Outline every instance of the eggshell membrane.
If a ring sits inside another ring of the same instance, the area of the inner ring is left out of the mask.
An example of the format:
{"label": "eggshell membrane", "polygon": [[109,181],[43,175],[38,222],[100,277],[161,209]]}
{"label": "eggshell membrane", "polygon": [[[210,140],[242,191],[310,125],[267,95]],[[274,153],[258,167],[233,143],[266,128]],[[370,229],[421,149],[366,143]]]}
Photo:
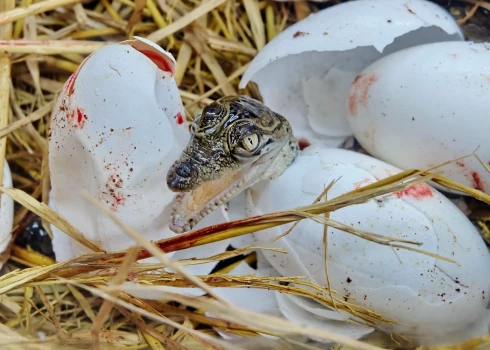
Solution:
{"label": "eggshell membrane", "polygon": [[[12,239],[12,235],[14,212],[14,204],[12,198],[6,194],[2,194],[0,201],[0,256],[7,249]],[[3,176],[2,186],[5,188],[12,188],[12,178],[9,166],[7,162],[8,161],[4,161]],[[4,261],[0,261],[0,269],[3,265]]]}
{"label": "eggshell membrane", "polygon": [[[351,88],[348,105],[350,125],[357,139],[370,154],[404,169],[412,168],[425,169],[471,154],[478,148],[477,153],[487,165],[490,161],[490,145],[487,134],[490,129],[490,53],[488,45],[468,42],[449,42],[424,45],[401,51],[388,56],[366,68],[359,76]],[[465,185],[490,194],[490,175],[476,158],[472,157],[449,164],[437,169],[444,175]]]}
{"label": "eggshell membrane", "polygon": [[[147,43],[146,39],[105,46],[87,58],[76,73],[67,81],[53,113],[50,141],[50,163],[52,190],[51,206],[88,237],[108,251],[125,249],[135,244],[107,217],[81,196],[82,191],[86,191],[115,213],[117,217],[152,240],[167,238],[176,235],[167,227],[174,195],[166,186],[166,173],[189,140],[188,125],[185,119],[185,112],[172,74],[174,68],[168,54]],[[53,227],[55,236],[53,243],[56,256],[64,259],[90,252],[86,248],[71,239],[72,253],[68,252],[66,235]],[[220,211],[216,211],[203,220],[202,225],[224,221]],[[223,251],[221,246],[208,248],[208,253],[216,247],[216,253]],[[166,65],[170,67],[167,72],[159,68]],[[146,50],[153,53],[148,56],[142,53]]]}
{"label": "eggshell membrane", "polygon": [[[486,296],[490,291],[490,278],[486,272],[490,263],[490,256],[481,237],[471,223],[460,210],[436,190],[424,184],[397,193],[379,197],[363,204],[347,207],[331,213],[330,219],[364,231],[421,242],[421,249],[456,260],[459,265],[403,249],[396,249],[396,253],[389,247],[370,242],[336,229],[329,228],[329,277],[334,290],[356,299],[349,301],[370,309],[400,324],[383,326],[385,330],[398,332],[422,339],[463,329],[481,317],[487,303]],[[400,171],[396,168],[376,159],[350,151],[311,147],[304,151],[279,179],[253,187],[252,199],[256,205],[256,214],[279,211],[311,204],[332,180],[339,180],[328,193],[329,198],[334,198],[353,189],[362,187]],[[273,243],[267,243],[291,227],[287,225],[259,232],[254,235],[261,245],[283,248],[289,252],[285,255],[263,250],[263,255],[284,276],[309,276],[311,280],[321,285],[326,285],[323,252],[323,225],[303,219],[289,235]]]}
{"label": "eggshell membrane", "polygon": [[317,142],[327,146],[338,146],[351,133],[346,117],[345,105],[350,85],[357,74],[364,68],[381,57],[404,48],[432,42],[458,40],[463,40],[463,35],[458,25],[449,13],[439,6],[431,2],[420,0],[364,0],[347,2],[327,8],[296,23],[282,32],[264,47],[254,59],[245,73],[240,83],[240,88],[244,88],[250,80],[257,83],[265,104],[276,112],[285,116],[291,123],[296,136],[307,139],[310,143]]}

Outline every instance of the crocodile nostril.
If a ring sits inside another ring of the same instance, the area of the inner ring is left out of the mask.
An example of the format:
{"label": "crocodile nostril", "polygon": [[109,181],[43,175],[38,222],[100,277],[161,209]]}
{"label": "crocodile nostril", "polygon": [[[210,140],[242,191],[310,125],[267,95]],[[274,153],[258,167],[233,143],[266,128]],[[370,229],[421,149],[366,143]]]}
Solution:
{"label": "crocodile nostril", "polygon": [[190,177],[191,173],[191,168],[189,164],[187,163],[182,163],[178,165],[175,170],[178,176],[185,178],[186,178]]}

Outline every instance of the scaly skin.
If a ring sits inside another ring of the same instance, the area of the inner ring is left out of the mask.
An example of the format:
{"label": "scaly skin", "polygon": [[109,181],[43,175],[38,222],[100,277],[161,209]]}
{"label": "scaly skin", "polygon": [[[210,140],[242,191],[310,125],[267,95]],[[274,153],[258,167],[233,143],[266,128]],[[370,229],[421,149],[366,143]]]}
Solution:
{"label": "scaly skin", "polygon": [[292,162],[298,153],[299,147],[288,121],[259,102],[247,96],[230,96],[219,99],[205,108],[197,117],[191,129],[192,136],[187,146],[170,169],[167,176],[168,187],[174,192],[178,192],[171,216],[170,228],[175,232],[182,233],[191,229],[202,219],[217,207],[226,203],[245,189],[262,180],[278,178]]}

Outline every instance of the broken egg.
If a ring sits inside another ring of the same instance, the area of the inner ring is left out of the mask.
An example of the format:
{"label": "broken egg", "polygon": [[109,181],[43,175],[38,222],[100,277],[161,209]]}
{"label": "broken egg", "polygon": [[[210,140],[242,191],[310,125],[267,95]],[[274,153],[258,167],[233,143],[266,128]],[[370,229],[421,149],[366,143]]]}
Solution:
{"label": "broken egg", "polygon": [[[488,44],[480,44],[469,42],[447,42],[418,46],[389,55],[367,67],[356,79],[351,89],[348,102],[348,121],[358,141],[371,155],[404,169],[415,168],[423,170],[476,152],[487,165],[490,161],[490,145],[487,134],[490,129],[490,48]],[[434,170],[445,176],[470,187],[490,194],[490,174],[476,157],[467,157]]]}
{"label": "broken egg", "polygon": [[[415,242],[422,244],[418,246],[395,242],[391,243],[417,248],[456,262],[450,262],[437,257],[388,245],[378,244],[328,226],[328,272],[332,289],[341,294],[348,302],[372,310],[395,323],[377,323],[383,331],[399,333],[425,344],[439,344],[457,335],[462,339],[477,329],[486,334],[481,325],[475,326],[485,316],[490,290],[490,277],[486,271],[490,265],[490,255],[478,231],[460,210],[439,192],[426,184],[417,184],[402,191],[377,197],[362,204],[349,206],[330,213],[330,219],[349,228]],[[400,172],[398,168],[368,156],[346,150],[311,147],[302,152],[282,176],[275,180],[254,185],[249,196],[251,215],[258,215],[310,205],[332,181],[337,181],[328,192],[328,198],[331,199]],[[311,220],[302,220],[288,235],[274,242],[269,241],[286,232],[292,224],[284,225],[253,234],[261,247],[282,248],[289,253],[283,254],[267,250],[261,253],[282,276],[308,276],[311,281],[323,286],[327,286],[324,256],[324,225]],[[282,297],[283,304],[288,313],[301,309],[305,311],[304,316],[314,314],[318,317],[346,316],[313,301],[303,302],[295,297]]]}
{"label": "broken egg", "polygon": [[[12,198],[6,194],[1,194],[0,209],[0,268],[1,268],[10,255],[9,251],[9,245],[12,240],[12,234],[14,215],[14,203]],[[7,162],[8,161],[4,161],[3,178],[2,187],[7,188],[12,188],[12,178],[9,166]]]}
{"label": "broken egg", "polygon": [[[146,39],[137,38],[117,44],[105,46],[88,57],[66,83],[53,112],[49,145],[49,156],[52,189],[50,205],[84,234],[109,252],[126,249],[135,244],[105,215],[84,199],[81,192],[86,191],[109,209],[126,224],[142,233],[152,241],[175,236],[168,226],[174,194],[166,185],[166,173],[189,140],[188,124],[185,119],[185,113],[173,75],[175,68],[175,60],[170,54]],[[91,251],[53,227],[54,235],[53,245],[57,260],[65,260]],[[216,211],[200,224],[209,225],[224,221],[221,211]],[[223,242],[217,245],[210,245],[201,255],[206,256],[223,252]],[[214,265],[207,265],[210,271]]]}
{"label": "broken egg", "polygon": [[297,137],[303,139],[304,144],[319,143],[328,146],[339,146],[347,136],[352,135],[346,116],[345,103],[353,80],[368,65],[386,55],[408,47],[434,42],[463,40],[463,35],[455,19],[440,6],[432,2],[421,0],[364,0],[345,2],[315,13],[291,26],[282,32],[263,48],[250,64],[241,81],[239,87],[244,88],[250,80],[257,84],[265,105],[289,120]]}

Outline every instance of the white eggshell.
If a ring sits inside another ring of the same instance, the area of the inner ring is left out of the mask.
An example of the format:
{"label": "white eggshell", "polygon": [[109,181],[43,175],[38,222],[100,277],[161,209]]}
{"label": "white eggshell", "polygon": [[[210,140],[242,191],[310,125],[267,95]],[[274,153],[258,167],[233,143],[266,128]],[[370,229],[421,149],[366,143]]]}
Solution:
{"label": "white eggshell", "polygon": [[[356,300],[350,302],[366,307],[398,323],[392,326],[382,325],[387,330],[417,337],[423,341],[433,340],[431,336],[463,330],[482,316],[490,293],[490,277],[487,270],[490,266],[490,255],[480,235],[463,213],[439,192],[425,184],[420,184],[398,193],[382,196],[363,204],[347,207],[331,213],[330,219],[364,231],[421,242],[421,249],[456,260],[458,264],[451,263],[422,254],[401,249],[395,249],[367,241],[337,229],[328,228],[329,275],[333,289]],[[368,156],[345,150],[310,147],[299,156],[280,178],[257,185],[252,190],[252,199],[256,206],[254,214],[274,212],[311,204],[331,181],[339,180],[328,193],[330,199],[399,172],[397,168]],[[308,276],[313,281],[321,285],[326,285],[323,238],[323,225],[310,220],[302,220],[289,235],[273,243],[267,243],[287,230],[292,225],[286,225],[256,233],[255,238],[260,241],[260,246],[278,247],[288,250],[288,255],[263,250],[263,255],[283,276]]]}
{"label": "white eggshell", "polygon": [[[273,291],[266,289],[242,288],[213,288],[214,292],[227,301],[240,308],[243,308],[254,312],[265,313],[272,316],[281,316]],[[242,262],[232,270],[228,275],[242,275],[275,276],[279,276],[273,268],[265,269],[260,271],[252,269],[246,262]]]}
{"label": "white eggshell", "polygon": [[[14,204],[12,198],[5,194],[1,194],[0,207],[0,256],[7,249],[12,239],[12,235],[14,212]],[[3,178],[2,186],[5,188],[12,188],[12,178],[9,166],[7,162],[8,161],[4,161]],[[4,262],[0,257],[0,269],[3,265]]]}
{"label": "white eggshell", "polygon": [[[297,304],[286,294],[276,293],[276,297],[279,309],[284,317],[290,321],[314,328],[342,335],[353,339],[357,339],[374,331],[374,329],[369,327],[353,323],[320,317],[312,313],[308,310]],[[335,315],[336,311],[328,311]]]}
{"label": "white eggshell", "polygon": [[[332,313],[326,318],[324,314],[319,314],[314,312],[313,308],[309,309],[296,305],[298,302],[302,305],[310,303],[308,300],[286,294],[282,294],[271,290],[250,288],[214,288],[214,292],[237,307],[256,312],[278,317],[283,317],[293,322],[357,339],[358,338],[373,331],[373,328],[341,321],[345,320],[335,311],[327,311],[323,309],[322,311]],[[272,267],[260,268],[255,270],[243,262],[230,272],[230,275],[253,275],[274,277],[281,275]],[[222,336],[226,338],[237,337],[225,332],[219,331]],[[264,259],[259,255],[259,262]]]}
{"label": "white eggshell", "polygon": [[[189,138],[185,113],[173,75],[175,62],[172,56],[148,40],[138,39],[104,47],[87,58],[76,73],[67,82],[54,110],[49,144],[52,191],[51,205],[63,216],[83,233],[108,251],[125,249],[135,244],[107,217],[82,197],[82,191],[86,191],[109,208],[125,223],[143,233],[152,241],[174,236],[168,225],[174,193],[169,190],[166,184],[167,171],[187,143]],[[72,240],[72,253],[67,255],[66,236],[55,228],[54,246],[56,254],[67,258],[87,253],[87,249]],[[223,221],[223,215],[216,210],[204,223],[211,224]]]}
{"label": "white eggshell", "polygon": [[[355,136],[367,151],[378,158],[404,169],[411,168],[426,169],[457,158],[471,154],[479,147],[477,153],[487,165],[490,161],[490,143],[487,138],[490,126],[490,47],[486,44],[478,44],[470,42],[449,42],[424,45],[397,52],[378,61],[365,69],[356,80],[350,92],[348,106],[349,115],[348,119]],[[450,164],[438,169],[444,175],[463,184],[490,194],[490,175],[476,158],[472,157]]]}
{"label": "white eggshell", "polygon": [[328,146],[339,146],[347,136],[352,134],[346,119],[345,103],[351,83],[359,72],[373,62],[388,54],[405,48],[427,43],[443,41],[463,40],[463,35],[457,23],[450,14],[438,5],[425,0],[364,0],[345,2],[315,13],[291,26],[282,32],[263,48],[254,59],[245,73],[240,83],[240,88],[244,88],[250,80],[257,83],[265,104],[276,112],[285,116],[292,124],[296,136],[307,139],[310,143],[318,142]]}

